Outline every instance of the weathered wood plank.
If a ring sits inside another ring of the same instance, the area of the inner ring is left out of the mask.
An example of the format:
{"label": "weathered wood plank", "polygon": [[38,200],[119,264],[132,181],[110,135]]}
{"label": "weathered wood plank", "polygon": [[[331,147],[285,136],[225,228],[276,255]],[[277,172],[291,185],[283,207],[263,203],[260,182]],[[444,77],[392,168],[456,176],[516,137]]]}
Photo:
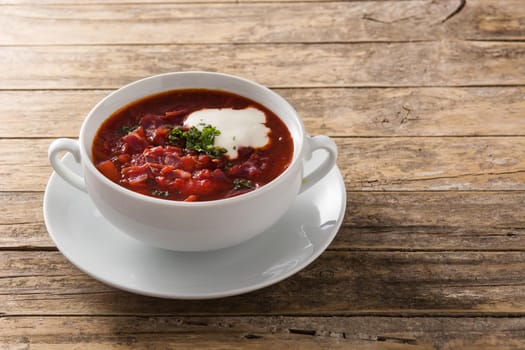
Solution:
{"label": "weathered wood plank", "polygon": [[[506,228],[502,227],[476,228],[443,227],[435,226],[398,226],[386,227],[378,226],[356,227],[346,223],[340,230],[334,242],[330,245],[329,250],[349,250],[426,251],[508,251],[525,250],[525,228]],[[4,224],[0,226],[0,249],[5,248],[27,249],[34,250],[43,249],[47,250],[56,248],[49,236],[43,222],[22,224]]]}
{"label": "weathered wood plank", "polygon": [[[347,89],[343,88],[303,89],[276,89],[277,93],[289,100],[302,118],[308,131],[312,134],[327,134],[331,136],[497,136],[525,135],[525,118],[523,118],[525,87],[492,87],[482,88],[472,87],[470,88],[423,88]],[[0,137],[77,137],[83,119],[97,102],[108,94],[111,90],[78,91],[72,90],[48,91],[4,91],[0,93]]]}
{"label": "weathered wood plank", "polygon": [[462,10],[447,22],[449,31],[448,35],[456,36],[452,33],[459,31],[458,36],[465,39],[482,40],[521,40],[525,39],[525,28],[523,24],[523,19],[525,15],[525,8],[521,0],[505,0],[501,1],[485,0],[468,0]]}
{"label": "weathered wood plank", "polygon": [[43,220],[42,209],[43,197],[43,193],[18,193],[0,192],[0,209],[2,213],[0,217],[0,228],[5,225],[32,224],[36,223],[41,224]]}
{"label": "weathered wood plank", "polygon": [[337,89],[276,89],[276,91],[292,103],[302,118],[308,131],[312,134],[327,134],[331,136],[467,136],[520,135],[525,131],[525,118],[523,117],[525,88],[519,87],[494,87],[480,88],[431,88]]}
{"label": "weathered wood plank", "polygon": [[0,7],[0,30],[3,34],[2,45],[94,44],[203,43],[233,42],[241,43],[280,42],[335,42],[433,40],[448,38],[483,40],[520,40],[525,38],[525,30],[521,22],[525,12],[520,0],[470,0],[463,7],[460,0],[434,1],[414,1],[398,0],[394,1],[294,2],[258,2],[253,1],[213,3],[209,0],[194,3],[181,1],[149,3],[134,2],[90,3],[58,2],[54,5],[41,2],[37,4]]}
{"label": "weathered wood plank", "polygon": [[[385,226],[373,226],[357,227],[347,224],[342,228],[329,248],[331,250],[372,250],[427,251],[504,251],[525,250],[525,228],[499,227],[455,227],[425,226],[403,226],[399,225]],[[398,208],[401,212],[405,212],[403,208]],[[461,213],[467,210],[460,208]],[[468,218],[470,214],[463,214]]]}
{"label": "weathered wood plank", "polygon": [[[162,4],[162,0],[143,12],[131,1],[113,6],[99,0],[88,0],[92,6],[75,5],[69,0],[6,0],[30,6],[0,6],[0,30],[11,43],[0,42],[0,89],[49,89],[58,91],[0,91],[0,138],[0,175],[3,185],[0,196],[0,348],[199,348],[402,349],[525,348],[525,225],[524,156],[522,87],[502,87],[506,85],[524,85],[524,42],[461,42],[454,39],[521,41],[525,38],[523,3],[519,0],[471,0],[452,18],[450,12],[436,23],[431,22],[457,1],[406,1],[395,9],[383,1],[365,3],[333,2],[309,5],[326,17],[318,18],[303,3],[271,4],[271,0],[227,5],[229,0],[207,4]],[[58,136],[76,136],[81,119],[92,105],[86,95],[96,100],[106,91],[70,91],[66,89],[109,89],[153,73],[191,69],[219,69],[254,79],[273,87],[323,87],[319,89],[286,89],[281,92],[297,106],[311,132],[342,136],[386,136],[395,138],[338,139],[342,155],[340,160],[348,189],[348,208],[343,228],[327,253],[301,273],[272,287],[246,295],[211,301],[169,301],[123,293],[93,280],[70,265],[58,251],[29,251],[53,246],[42,223],[42,190],[49,173],[43,144]],[[218,13],[229,19],[237,10],[284,8],[266,16],[267,24],[242,18],[225,30],[223,19],[217,17],[191,32],[184,16],[202,10],[204,19]],[[286,12],[297,20],[301,33],[283,20]],[[491,137],[402,138],[398,136],[495,136]],[[405,87],[401,89],[337,89],[337,87]],[[323,118],[333,102],[340,100],[336,114]],[[26,158],[26,169],[10,154],[14,150]],[[115,45],[126,33],[135,45]],[[184,45],[151,45],[151,38]],[[97,19],[100,31],[84,20],[89,16]],[[10,166],[28,186],[17,185]],[[172,38],[154,31],[153,26],[167,29]],[[107,18],[119,7],[118,22]],[[181,23],[164,20],[158,9]],[[420,37],[434,42],[407,43]],[[49,47],[24,47],[24,44],[57,45]],[[330,33],[330,19],[339,26]],[[409,86],[444,86],[440,88],[413,88]],[[137,23],[124,33],[124,24]],[[26,172],[33,172],[34,182],[30,182]],[[23,141],[37,143],[20,148]],[[344,9],[368,9],[364,13]],[[366,41],[360,44],[344,44],[350,41]],[[244,43],[205,45],[196,43]]]}
{"label": "weathered wood plank", "polygon": [[458,227],[472,229],[489,228],[496,227],[509,229],[514,228],[525,228],[525,217],[522,212],[525,206],[525,192],[430,192],[385,192],[381,193],[361,192],[348,192],[347,212],[344,223],[354,226],[361,227],[377,226],[382,227],[411,226]]}
{"label": "weathered wood plank", "polygon": [[[72,0],[1,0],[0,5],[67,5],[78,4],[78,1]],[[104,4],[108,5],[115,4],[146,4],[151,3],[151,0],[110,0],[106,1],[100,0],[83,0],[81,5],[88,5],[86,4],[97,5]],[[190,4],[213,3],[217,3],[217,0],[155,0],[155,3],[166,4]],[[334,0],[266,0],[264,1],[287,2],[301,2],[305,1],[320,2],[325,1],[329,2]],[[242,1],[228,0],[220,0],[221,3],[239,3]],[[249,2],[260,2],[260,0],[243,0],[242,3]],[[373,0],[347,0],[350,1],[375,1]],[[401,0],[399,1],[412,1],[410,0]],[[392,0],[383,0],[387,2]]]}
{"label": "weathered wood plank", "polygon": [[525,139],[519,138],[419,138],[415,139],[407,138],[373,139],[340,139],[337,144],[341,154],[339,161],[345,165],[342,172],[349,190],[458,190],[522,190],[525,179]]}
{"label": "weathered wood plank", "polygon": [[[479,137],[475,138],[455,137],[441,138],[349,138],[335,139],[339,149],[339,162],[348,190],[392,191],[449,190],[525,190],[525,137]],[[0,139],[0,174],[3,180],[0,186],[0,191],[43,191],[52,171],[46,156],[51,139]]]}
{"label": "weathered wood plank", "polygon": [[[447,29],[440,23],[460,5],[461,0],[448,0],[439,2],[424,1],[352,2],[241,3],[227,4],[136,4],[65,5],[13,6],[0,8],[0,31],[3,35],[1,44],[8,45],[105,44],[242,43],[279,42],[333,42],[425,40],[439,38]],[[461,21],[466,27],[473,24]]]}
{"label": "weathered wood plank", "polygon": [[115,88],[141,77],[172,71],[208,70],[236,74],[272,87],[335,87],[440,86],[518,85],[525,83],[525,67],[522,63],[525,56],[525,43],[515,42],[478,42],[441,41],[437,42],[378,43],[342,44],[332,43],[311,45],[307,44],[203,45],[54,46],[44,47],[0,47],[0,89],[93,89]]}
{"label": "weathered wood plank", "polygon": [[[525,250],[525,192],[470,192],[460,193],[438,192],[419,193],[411,192],[394,192],[390,193],[374,192],[349,192],[345,222],[329,249],[344,250],[420,250],[424,251],[441,250],[478,250],[482,251]],[[42,193],[5,193],[0,193],[0,207],[2,211],[0,218],[0,248],[53,248],[54,244],[49,237],[43,222],[42,209]]]}
{"label": "weathered wood plank", "polygon": [[3,180],[0,186],[0,191],[8,191],[11,186],[21,191],[43,191],[50,175],[52,172],[47,156],[47,149],[51,141],[47,139],[27,139],[5,140],[0,140],[0,176]]}
{"label": "weathered wood plank", "polygon": [[327,315],[401,314],[414,315],[491,315],[518,314],[525,315],[525,294],[523,290],[525,274],[525,252],[326,252],[314,263],[298,274],[282,282],[262,290],[239,296],[213,300],[191,301],[177,301],[146,297],[118,291],[91,278],[77,270],[58,252],[15,252],[3,252],[0,256],[0,312],[6,315],[76,315],[212,315],[217,313],[235,315],[309,315],[316,314]]}
{"label": "weathered wood plank", "polygon": [[170,346],[177,348],[223,349],[232,347],[246,349],[269,349],[277,346],[298,349],[356,348],[363,349],[454,349],[468,347],[472,349],[508,349],[525,347],[525,320],[521,318],[458,318],[368,317],[183,317],[43,317],[22,317],[0,317],[0,326],[3,331],[0,335],[0,343],[14,346],[37,348],[46,346],[63,347],[74,345],[76,349],[91,348],[103,349],[140,348],[156,348],[162,346]]}
{"label": "weathered wood plank", "polygon": [[[181,0],[155,0],[154,4],[160,3],[163,4],[190,4],[213,3],[239,3],[278,2],[282,3],[295,2],[328,2],[341,1],[339,0],[263,0],[265,1],[257,0]],[[0,0],[0,5],[65,5],[78,4],[79,2],[75,0]],[[82,5],[87,4],[92,4],[97,5],[104,4],[108,5],[113,4],[151,4],[152,0],[110,0],[106,1],[102,0],[82,0]],[[371,1],[392,2],[409,1],[414,2],[419,1],[421,2],[429,0],[344,0],[350,2],[362,2]]]}

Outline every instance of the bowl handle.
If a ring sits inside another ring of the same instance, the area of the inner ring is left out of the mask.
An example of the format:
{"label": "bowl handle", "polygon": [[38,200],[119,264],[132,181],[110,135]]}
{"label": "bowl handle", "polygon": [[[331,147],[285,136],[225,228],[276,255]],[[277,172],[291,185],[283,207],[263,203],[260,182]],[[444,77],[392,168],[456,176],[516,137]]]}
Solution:
{"label": "bowl handle", "polygon": [[64,151],[69,152],[74,156],[75,160],[79,163],[81,158],[79,145],[78,141],[72,139],[62,138],[53,141],[49,147],[48,152],[48,157],[51,164],[56,173],[63,179],[71,185],[80,190],[87,192],[86,189],[84,179],[75,173],[63,163],[59,157],[59,153]]}
{"label": "bowl handle", "polygon": [[337,155],[337,147],[334,141],[326,135],[319,135],[313,137],[307,136],[307,152],[305,158],[306,160],[310,160],[313,152],[323,149],[327,152],[327,156],[319,166],[307,176],[303,178],[301,187],[299,193],[301,193],[308,189],[328,174],[328,173],[336,163]]}

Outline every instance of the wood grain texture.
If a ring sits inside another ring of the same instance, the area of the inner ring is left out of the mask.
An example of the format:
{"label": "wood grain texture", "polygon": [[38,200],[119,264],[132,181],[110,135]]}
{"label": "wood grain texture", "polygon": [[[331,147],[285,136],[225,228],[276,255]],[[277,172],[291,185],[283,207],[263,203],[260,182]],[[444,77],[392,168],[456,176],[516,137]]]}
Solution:
{"label": "wood grain texture", "polygon": [[[142,4],[98,5],[12,6],[0,8],[0,30],[3,34],[2,45],[106,44],[241,43],[286,42],[333,42],[423,40],[440,38],[448,28],[440,23],[460,5],[460,0],[448,0],[439,2],[424,1],[354,2],[237,3],[231,4]],[[460,21],[465,26],[472,25],[467,21]]]}
{"label": "wood grain texture", "polygon": [[350,45],[331,43],[312,45],[308,44],[206,45],[159,45],[12,47],[0,47],[0,89],[89,89],[116,88],[139,78],[172,71],[205,70],[236,74],[271,87],[354,87],[441,86],[518,85],[525,83],[525,67],[522,63],[525,55],[525,43],[515,42],[465,42],[452,40],[435,42],[379,43],[362,43]]}
{"label": "wood grain texture", "polygon": [[[206,0],[199,2],[159,2],[147,4],[139,2],[87,3],[61,2],[52,6],[41,2],[32,5],[6,6],[0,9],[0,29],[3,45],[109,44],[190,43],[252,43],[275,42],[350,42],[439,40],[443,38],[454,38],[472,40],[521,40],[525,38],[525,31],[521,22],[525,12],[519,0],[470,0],[463,6],[461,0],[431,1],[402,1],[286,2],[225,1],[220,3]],[[199,25],[194,24],[199,19]]]}
{"label": "wood grain texture", "polygon": [[[424,226],[404,226],[400,225],[355,227],[350,225],[345,225],[338,234],[334,242],[330,245],[329,250],[363,250],[406,251],[525,251],[525,228],[485,227],[472,227]],[[466,211],[464,207],[458,211]]]}
{"label": "wood grain texture", "polygon": [[[348,191],[374,191],[469,190],[525,190],[525,137],[480,137],[476,138],[450,137],[448,138],[344,138],[336,140],[339,151],[338,163],[342,165],[341,169]],[[0,187],[0,191],[43,191],[51,173],[51,168],[47,159],[47,150],[52,139],[0,139],[0,175],[3,179]],[[13,148],[18,151],[12,153]]]}
{"label": "wood grain texture", "polygon": [[461,38],[476,40],[521,40],[525,39],[525,28],[523,25],[523,18],[525,14],[525,8],[520,0],[501,1],[485,0],[468,0],[462,10],[448,22],[450,31],[461,31]]}
{"label": "wood grain texture", "polygon": [[6,315],[141,315],[145,316],[168,315],[313,315],[372,315],[395,314],[418,315],[523,315],[525,311],[525,294],[523,290],[525,274],[525,252],[325,252],[319,259],[293,277],[270,287],[240,296],[211,300],[189,301],[161,299],[136,295],[116,290],[97,281],[77,270],[58,252],[25,252],[13,251],[0,254],[0,312]]}
{"label": "wood grain texture", "polygon": [[[303,120],[308,131],[311,135],[324,134],[332,136],[393,136],[525,136],[525,118],[523,118],[525,87],[492,87],[482,88],[472,87],[470,88],[414,88],[352,89],[338,88],[288,89],[274,89],[293,105]],[[73,90],[45,91],[3,91],[0,95],[0,138],[35,137],[78,137],[81,123],[92,107],[112,90],[77,91]]]}
{"label": "wood grain texture", "polygon": [[[525,250],[525,192],[468,192],[461,193],[447,192],[348,192],[347,211],[343,226],[329,250],[375,250],[422,251],[459,250],[500,251]],[[0,208],[3,214],[0,218],[0,248],[19,249],[47,249],[55,247],[44,226],[42,211],[43,193],[3,192],[0,196]]]}
{"label": "wood grain texture", "polygon": [[[525,349],[525,125],[523,97],[525,93],[525,6],[522,0],[391,0],[387,1],[235,0],[108,0],[0,0],[0,264],[0,349],[148,349],[152,348],[255,349]],[[347,207],[342,228],[326,252],[303,271],[275,285],[244,295],[214,300],[188,301],[158,299],[123,292],[98,282],[73,266],[56,248],[46,231],[42,212],[43,190],[51,171],[46,158],[47,146],[55,137],[76,137],[84,115],[110,90],[151,74],[191,70],[209,70],[237,74],[274,88],[296,107],[310,133],[335,136],[340,152],[339,164],[347,187]]]}
{"label": "wood grain texture", "polygon": [[380,139],[338,139],[338,146],[341,155],[339,159],[342,164],[351,164],[342,171],[348,190],[430,190],[522,190],[525,183],[525,138],[448,138],[416,139],[408,138]]}
{"label": "wood grain texture", "polygon": [[0,327],[4,330],[0,336],[0,342],[16,348],[64,347],[73,346],[77,349],[91,348],[104,349],[148,349],[161,347],[211,349],[268,349],[279,344],[283,347],[294,349],[321,349],[356,348],[368,350],[375,349],[441,349],[445,350],[490,348],[495,349],[517,349],[525,346],[524,320],[513,318],[456,318],[368,317],[94,317],[20,317],[0,317]]}
{"label": "wood grain texture", "polygon": [[447,191],[443,192],[352,192],[348,193],[347,213],[344,222],[353,226],[364,227],[373,226],[388,227],[403,226],[466,227],[472,229],[499,227],[500,228],[525,228],[525,217],[523,213],[525,201],[525,192],[470,192]]}

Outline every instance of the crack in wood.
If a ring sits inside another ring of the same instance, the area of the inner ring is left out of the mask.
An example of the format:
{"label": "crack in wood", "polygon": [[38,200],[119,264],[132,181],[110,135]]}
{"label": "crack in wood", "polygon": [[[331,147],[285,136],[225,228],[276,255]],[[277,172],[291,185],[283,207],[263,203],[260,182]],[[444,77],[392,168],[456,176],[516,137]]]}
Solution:
{"label": "crack in wood", "polygon": [[519,170],[500,172],[473,173],[467,173],[455,175],[442,176],[422,178],[401,179],[397,179],[388,181],[385,180],[381,181],[378,179],[373,179],[361,180],[360,183],[365,183],[377,185],[378,184],[398,184],[406,182],[423,181],[445,180],[448,179],[456,179],[466,177],[494,176],[507,175],[512,175],[516,174],[525,173],[525,170],[519,169]]}
{"label": "crack in wood", "polygon": [[58,248],[53,246],[5,246],[7,247],[0,246],[0,251],[21,252],[40,252],[38,251],[47,252],[54,252],[58,251]]}
{"label": "crack in wood", "polygon": [[[200,317],[214,318],[221,319],[225,317],[234,319],[253,318],[264,319],[278,317],[294,318],[299,317],[307,317],[315,319],[332,318],[336,317],[343,318],[394,318],[417,319],[425,318],[440,319],[512,319],[518,319],[525,318],[525,313],[521,312],[469,312],[461,314],[453,311],[447,313],[442,311],[434,312],[425,311],[408,313],[392,311],[390,312],[370,312],[353,312],[343,313],[339,312],[327,313],[309,313],[291,314],[287,313],[277,314],[254,314],[250,313],[236,314],[230,314],[218,313],[206,315],[200,314],[184,314],[183,318]],[[62,313],[11,313],[0,310],[0,318],[62,318],[66,319],[81,318],[90,318],[94,317],[103,318],[127,319],[132,318],[144,318],[148,319],[157,318],[165,319],[172,318],[180,318],[182,314],[135,314],[131,313],[125,314],[95,313],[76,313],[72,314]],[[347,340],[349,338],[348,334],[345,334]]]}
{"label": "crack in wood", "polygon": [[327,248],[325,252],[340,252],[344,253],[367,252],[377,252],[400,253],[511,253],[525,253],[525,248],[506,249],[496,248],[470,248],[457,249],[449,248],[403,248],[399,247],[391,248],[387,248],[383,247],[379,248],[353,247],[346,248]]}
{"label": "crack in wood", "polygon": [[205,327],[209,326],[209,323],[205,322],[197,321],[185,321],[183,322],[185,325],[192,326],[200,326]]}
{"label": "crack in wood", "polygon": [[456,9],[452,12],[440,22],[442,24],[446,22],[458,14],[462,11],[466,4],[466,0],[461,0],[459,4]]}
{"label": "crack in wood", "polygon": [[263,338],[262,336],[254,334],[246,334],[242,336],[244,337],[243,338],[251,340],[254,340]]}
{"label": "crack in wood", "polygon": [[369,14],[365,13],[361,18],[364,20],[366,20],[378,23],[385,24],[392,24],[408,20],[409,20],[415,17],[414,16],[410,16],[404,17],[389,21],[386,21],[378,19]]}
{"label": "crack in wood", "polygon": [[389,342],[403,344],[417,345],[417,340],[412,338],[402,338],[398,337],[382,336],[377,336],[375,341],[384,342]]}
{"label": "crack in wood", "polygon": [[289,329],[289,333],[293,334],[306,335],[311,336],[315,336],[316,334],[316,330],[298,329]]}
{"label": "crack in wood", "polygon": [[[62,275],[42,274],[33,274],[29,275],[10,275],[0,276],[0,280],[3,279],[17,279],[34,278],[38,278],[42,277],[47,278],[69,278],[76,275],[70,274],[72,275]],[[85,276],[82,274],[78,274],[75,276]]]}

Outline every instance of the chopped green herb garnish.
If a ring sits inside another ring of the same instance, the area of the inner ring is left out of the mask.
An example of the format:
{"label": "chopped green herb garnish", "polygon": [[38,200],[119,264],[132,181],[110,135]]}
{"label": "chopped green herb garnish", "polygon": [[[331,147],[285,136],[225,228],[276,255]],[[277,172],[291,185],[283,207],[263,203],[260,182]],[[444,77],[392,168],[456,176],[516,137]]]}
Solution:
{"label": "chopped green herb garnish", "polygon": [[169,192],[168,191],[164,191],[153,189],[152,188],[151,193],[152,195],[160,197],[167,197],[169,196]]}
{"label": "chopped green herb garnish", "polygon": [[250,180],[240,178],[236,178],[233,182],[234,186],[233,189],[235,190],[246,189],[250,189],[254,187],[254,185],[252,181]]}
{"label": "chopped green herb garnish", "polygon": [[120,132],[122,135],[126,135],[135,130],[139,127],[139,124],[135,124],[137,125],[126,126],[122,126],[120,130]]}
{"label": "chopped green herb garnish", "polygon": [[228,163],[224,164],[222,168],[225,170],[227,170],[231,169],[234,165],[234,163],[230,162],[226,162]]}
{"label": "chopped green herb garnish", "polygon": [[175,143],[179,141],[184,140],[184,133],[180,127],[174,127],[171,131],[168,137],[168,138],[171,143]]}
{"label": "chopped green herb garnish", "polygon": [[206,153],[212,157],[213,158],[219,158],[228,151],[224,148],[220,147],[213,146],[215,147],[210,148],[209,147],[205,153]]}
{"label": "chopped green herb garnish", "polygon": [[172,143],[176,143],[182,140],[185,140],[185,148],[210,155],[212,157],[217,158],[227,152],[226,148],[215,146],[214,143],[215,137],[220,135],[220,131],[212,125],[206,125],[200,130],[194,126],[184,132],[180,127],[176,127],[171,130],[169,137],[169,141]]}

